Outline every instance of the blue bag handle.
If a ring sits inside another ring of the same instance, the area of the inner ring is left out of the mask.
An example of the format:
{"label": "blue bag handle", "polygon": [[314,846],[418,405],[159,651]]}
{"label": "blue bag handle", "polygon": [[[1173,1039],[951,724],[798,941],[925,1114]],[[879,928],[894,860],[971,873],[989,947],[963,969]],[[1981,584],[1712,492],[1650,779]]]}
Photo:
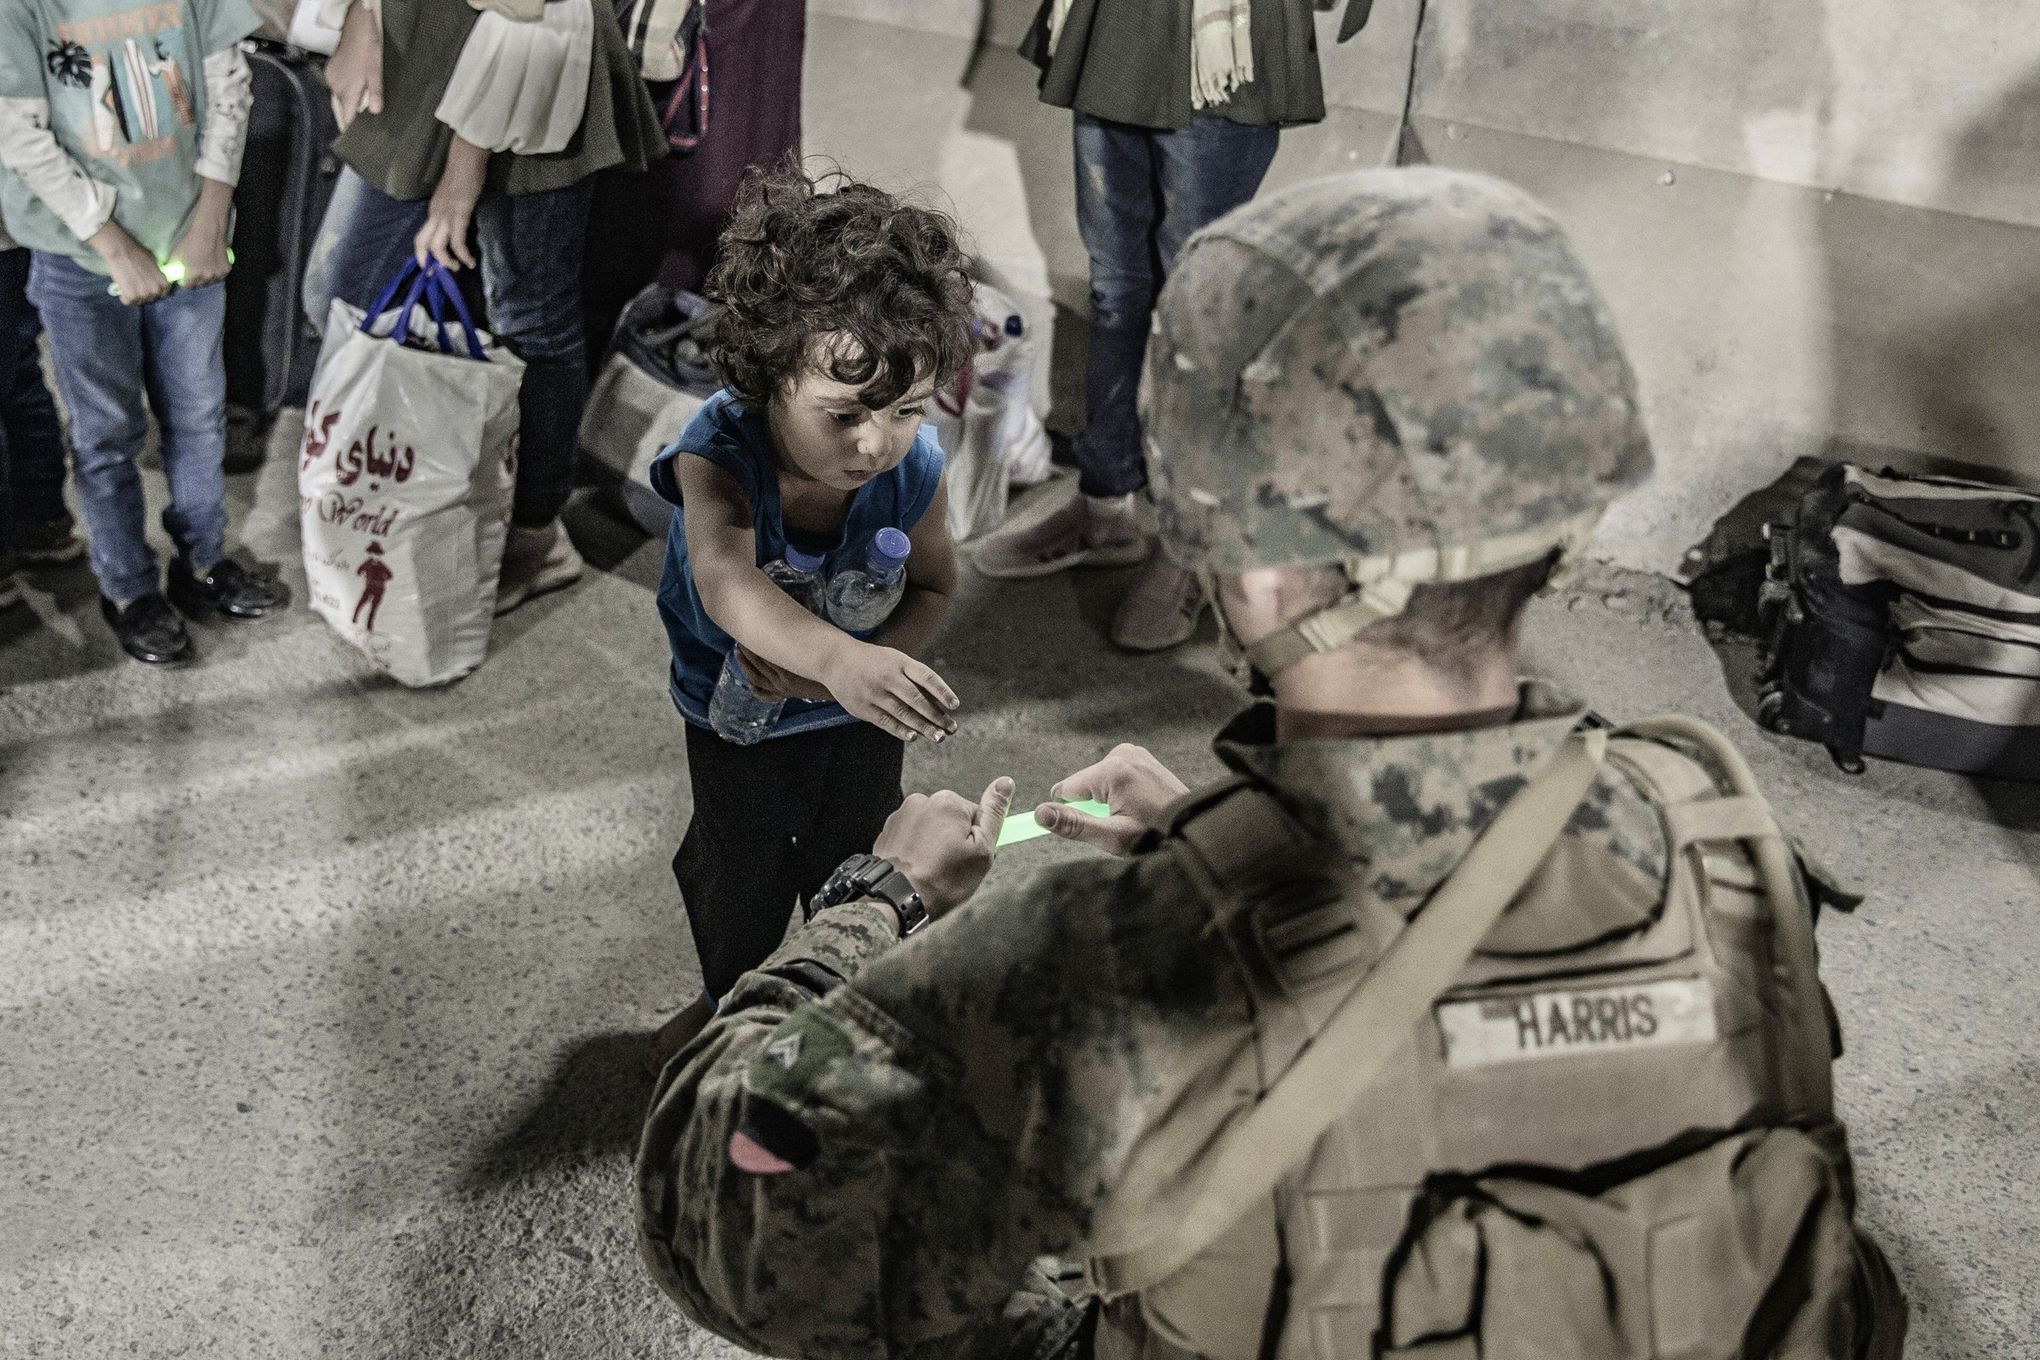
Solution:
{"label": "blue bag handle", "polygon": [[376,299],[359,328],[370,334],[376,320],[387,311],[400,290],[404,290],[399,320],[389,338],[401,345],[409,340],[413,307],[423,298],[438,328],[438,347],[441,353],[452,354],[456,352],[446,333],[444,314],[446,305],[450,302],[465,336],[470,357],[486,363],[486,355],[463,298],[444,267],[435,259],[430,259],[422,266],[413,259],[407,261]]}

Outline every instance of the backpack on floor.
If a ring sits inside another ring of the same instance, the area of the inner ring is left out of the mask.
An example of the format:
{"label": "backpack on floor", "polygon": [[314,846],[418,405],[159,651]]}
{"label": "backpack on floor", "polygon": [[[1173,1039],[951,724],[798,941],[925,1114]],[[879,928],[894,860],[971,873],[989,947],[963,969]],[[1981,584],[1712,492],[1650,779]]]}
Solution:
{"label": "backpack on floor", "polygon": [[676,440],[691,417],[720,384],[708,357],[717,308],[695,293],[656,282],[641,290],[624,309],[615,327],[608,355],[590,393],[577,439],[584,458],[603,482],[616,484],[626,512],[648,534],[665,535],[674,507],[652,490],[648,475],[654,457]]}
{"label": "backpack on floor", "polygon": [[1866,755],[1997,778],[2040,780],[2040,494],[1985,482],[1869,471],[1846,463],[1831,469],[1802,500],[1796,520],[1767,528],[1771,558],[1760,604],[1766,639],[1759,719],[1769,729],[1823,743],[1843,770],[1861,772]]}

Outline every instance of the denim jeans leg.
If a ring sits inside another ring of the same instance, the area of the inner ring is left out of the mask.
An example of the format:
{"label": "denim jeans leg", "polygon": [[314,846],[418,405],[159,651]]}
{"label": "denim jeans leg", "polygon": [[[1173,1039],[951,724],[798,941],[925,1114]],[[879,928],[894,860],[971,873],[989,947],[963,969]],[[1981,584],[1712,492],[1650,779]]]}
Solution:
{"label": "denim jeans leg", "polygon": [[543,527],[558,517],[571,490],[579,427],[589,388],[581,284],[593,178],[560,189],[524,195],[486,197],[476,211],[486,303],[493,333],[527,364],[520,392],[520,450],[512,519],[520,527]]}
{"label": "denim jeans leg", "polygon": [[1137,408],[1138,384],[1158,282],[1153,241],[1157,204],[1156,171],[1151,131],[1077,113],[1074,118],[1077,223],[1090,260],[1092,319],[1086,363],[1086,430],[1074,441],[1082,493],[1095,496],[1123,495],[1145,486],[1146,475]]}
{"label": "denim jeans leg", "polygon": [[53,348],[58,385],[69,414],[79,502],[89,539],[91,564],[104,596],[122,605],[160,588],[155,556],[147,543],[143,489],[136,463],[146,435],[142,309],[129,308],[108,293],[108,280],[62,255],[35,252],[28,293],[40,314]]}
{"label": "denim jeans leg", "polygon": [[412,254],[414,241],[428,214],[429,200],[399,200],[381,192],[351,169],[342,169],[308,262],[303,287],[304,312],[315,328],[323,333],[334,297],[365,309]]}
{"label": "denim jeans leg", "polygon": [[1156,134],[1155,141],[1159,172],[1160,221],[1155,240],[1164,276],[1172,268],[1175,257],[1193,233],[1254,198],[1276,153],[1280,130],[1273,126],[1245,126],[1214,115],[1197,116],[1188,128]]}
{"label": "denim jeans leg", "polygon": [[[7,448],[6,488],[0,495],[11,494],[13,523],[38,524],[71,519],[64,498],[66,458],[58,412],[43,377],[38,343],[42,330],[40,319],[26,295],[31,253],[24,248],[0,252],[0,440]],[[0,511],[0,533],[4,533],[5,513]]]}
{"label": "denim jeans leg", "polygon": [[223,357],[225,287],[223,283],[192,290],[181,289],[141,310],[148,390],[162,439],[163,464],[170,500],[162,521],[185,563],[197,571],[207,571],[224,557],[227,525],[223,463],[225,450],[225,379]]}

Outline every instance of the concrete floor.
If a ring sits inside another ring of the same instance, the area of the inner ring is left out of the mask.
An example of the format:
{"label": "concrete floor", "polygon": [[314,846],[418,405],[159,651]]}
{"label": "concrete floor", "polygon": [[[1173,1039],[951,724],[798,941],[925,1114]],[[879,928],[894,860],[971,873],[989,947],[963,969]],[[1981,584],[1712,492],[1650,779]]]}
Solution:
{"label": "concrete floor", "polygon": [[[570,518],[603,570],[499,623],[489,664],[451,689],[413,693],[378,679],[303,608],[260,626],[200,626],[201,664],[169,673],[126,662],[97,618],[85,570],[42,575],[0,628],[0,1357],[588,1357],[734,1355],[681,1323],[640,1274],[630,1242],[626,1168],[647,1086],[637,1069],[638,1034],[698,986],[666,862],[689,813],[680,724],[664,694],[665,650],[651,604],[660,550],[579,503]],[[1592,694],[1614,718],[1682,708],[1719,722],[1748,749],[1791,826],[1872,896],[1859,914],[1824,924],[1827,974],[1851,1042],[1839,1083],[1860,1156],[1864,1212],[1915,1294],[1915,1360],[2040,1357],[2040,1217],[2032,1131],[2040,1114],[2040,990],[2033,987],[2040,821],[2032,791],[1886,766],[1848,779],[1818,750],[1761,735],[1732,704],[1723,664],[1670,585],[1604,568],[1536,612],[1534,666]],[[1122,738],[1142,739],[1191,779],[1215,770],[1205,742],[1236,701],[1204,644],[1154,659],[1124,657],[1101,640],[1114,580],[1092,575],[999,587],[971,575],[935,662],[969,704],[962,739],[909,757],[909,787],[974,789],[1006,772],[1031,796]],[[239,536],[298,585],[292,457],[232,483]],[[995,872],[1014,875],[1074,848],[1042,841],[1010,853]]]}

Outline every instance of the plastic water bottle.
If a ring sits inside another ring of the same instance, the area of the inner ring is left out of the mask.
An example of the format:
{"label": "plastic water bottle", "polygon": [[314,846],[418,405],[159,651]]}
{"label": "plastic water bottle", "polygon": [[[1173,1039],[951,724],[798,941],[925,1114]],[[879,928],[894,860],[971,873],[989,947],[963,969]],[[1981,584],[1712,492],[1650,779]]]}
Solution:
{"label": "plastic water bottle", "polygon": [[[708,716],[715,733],[734,744],[747,746],[758,743],[778,720],[785,701],[760,699],[752,690],[737,661],[734,650],[727,657],[710,702]],[[822,558],[789,545],[783,558],[764,567],[766,576],[805,608],[819,615],[823,612],[821,578]]]}
{"label": "plastic water bottle", "polygon": [[880,529],[872,542],[866,566],[845,571],[831,578],[826,589],[826,615],[833,624],[854,634],[866,634],[880,626],[893,611],[903,594],[905,585],[904,569],[912,547],[906,534],[894,527]]}

